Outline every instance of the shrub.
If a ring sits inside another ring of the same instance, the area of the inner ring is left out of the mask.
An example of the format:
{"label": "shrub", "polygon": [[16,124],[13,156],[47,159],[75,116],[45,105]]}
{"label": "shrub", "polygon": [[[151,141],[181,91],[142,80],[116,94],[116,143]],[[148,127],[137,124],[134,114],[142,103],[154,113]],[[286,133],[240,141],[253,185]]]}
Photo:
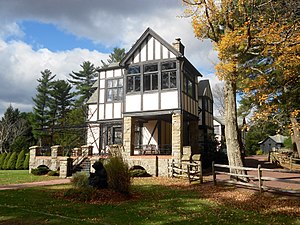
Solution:
{"label": "shrub", "polygon": [[25,151],[24,149],[19,153],[16,164],[16,169],[19,170],[24,169],[24,165],[22,164],[24,164],[25,156]]}
{"label": "shrub", "polygon": [[7,155],[7,153],[2,153],[0,157],[0,168],[1,170],[4,163],[4,161]]}
{"label": "shrub", "polygon": [[111,157],[110,157],[105,165],[104,165],[107,172],[108,178],[108,184],[110,188],[123,194],[129,194],[129,190],[131,185],[131,179],[128,165],[123,159],[120,153],[113,153]]}
{"label": "shrub", "polygon": [[16,167],[17,157],[17,153],[15,152],[13,152],[10,157],[8,161],[6,166],[8,170],[14,170]]}
{"label": "shrub", "polygon": [[89,185],[88,177],[89,177],[88,173],[84,172],[78,172],[74,174],[73,175],[71,181],[73,186],[76,188],[80,188],[83,189],[91,187]]}
{"label": "shrub", "polygon": [[256,155],[263,155],[264,152],[260,149],[261,150],[257,150],[256,152]]}
{"label": "shrub", "polygon": [[148,173],[147,172],[146,170],[140,169],[133,169],[135,170],[130,170],[130,176],[133,177],[150,177],[152,176]]}
{"label": "shrub", "polygon": [[9,160],[12,153],[10,151],[10,154],[9,152],[5,158],[4,162],[2,166],[2,169],[7,170],[7,165]]}
{"label": "shrub", "polygon": [[57,171],[53,171],[51,170],[46,174],[49,176],[59,176],[59,173]]}
{"label": "shrub", "polygon": [[28,171],[29,167],[29,159],[30,155],[31,154],[27,153],[24,161],[23,167],[26,171],[26,168]]}
{"label": "shrub", "polygon": [[31,172],[32,174],[37,175],[46,175],[50,170],[47,166],[41,165],[43,166],[38,166],[38,168],[32,169]]}

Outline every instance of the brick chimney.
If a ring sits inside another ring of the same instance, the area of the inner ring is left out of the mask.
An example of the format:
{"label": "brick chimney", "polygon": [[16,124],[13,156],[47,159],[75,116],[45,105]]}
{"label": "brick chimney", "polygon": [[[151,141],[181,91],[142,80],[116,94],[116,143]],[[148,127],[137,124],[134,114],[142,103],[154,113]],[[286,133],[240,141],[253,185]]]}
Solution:
{"label": "brick chimney", "polygon": [[180,38],[176,38],[174,43],[172,43],[173,47],[183,55],[184,55],[184,48],[185,48],[183,44],[181,43],[181,39]]}

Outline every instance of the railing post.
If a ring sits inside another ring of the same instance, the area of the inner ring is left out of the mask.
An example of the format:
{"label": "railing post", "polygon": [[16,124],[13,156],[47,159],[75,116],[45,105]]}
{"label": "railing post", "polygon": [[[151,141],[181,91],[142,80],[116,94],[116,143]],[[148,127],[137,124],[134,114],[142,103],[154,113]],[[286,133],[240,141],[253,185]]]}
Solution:
{"label": "railing post", "polygon": [[215,168],[214,164],[215,164],[213,160],[212,165],[212,171],[213,179],[213,183],[215,186],[217,182],[216,181],[216,177]]}
{"label": "railing post", "polygon": [[262,192],[262,181],[261,177],[262,177],[261,165],[259,163],[258,168],[258,180],[259,184],[258,182],[259,191]]}
{"label": "railing post", "polygon": [[292,170],[292,156],[290,156],[290,170]]}
{"label": "railing post", "polygon": [[171,177],[174,177],[174,159],[172,159],[171,164]]}

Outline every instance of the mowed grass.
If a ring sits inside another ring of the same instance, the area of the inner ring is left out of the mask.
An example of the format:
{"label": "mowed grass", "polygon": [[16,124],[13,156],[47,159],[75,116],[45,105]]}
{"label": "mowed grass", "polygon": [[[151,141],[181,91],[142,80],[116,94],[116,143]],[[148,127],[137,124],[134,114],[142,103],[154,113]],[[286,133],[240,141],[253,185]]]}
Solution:
{"label": "mowed grass", "polygon": [[37,176],[29,173],[28,170],[0,170],[0,185],[17,184],[24,183],[42,181],[47,180],[60,179],[56,176]]}
{"label": "mowed grass", "polygon": [[[267,212],[259,208],[252,209],[247,207],[239,207],[237,202],[232,201],[230,204],[223,204],[218,193],[226,193],[234,192],[236,189],[229,188],[221,189],[212,187],[211,184],[202,186],[191,186],[181,180],[165,178],[145,178],[141,179],[134,179],[132,190],[132,198],[128,200],[120,202],[102,204],[98,202],[96,204],[67,200],[62,197],[66,190],[70,189],[72,185],[63,185],[47,187],[30,188],[19,190],[6,190],[0,191],[0,224],[48,224],[73,224],[122,224],[165,224],[254,224],[300,224],[300,220],[297,214],[285,214],[278,212]],[[250,198],[245,200],[245,204],[249,204],[253,199]],[[206,191],[211,193],[210,197],[206,197]],[[214,201],[214,194],[219,197]],[[266,202],[268,208],[271,202]]]}

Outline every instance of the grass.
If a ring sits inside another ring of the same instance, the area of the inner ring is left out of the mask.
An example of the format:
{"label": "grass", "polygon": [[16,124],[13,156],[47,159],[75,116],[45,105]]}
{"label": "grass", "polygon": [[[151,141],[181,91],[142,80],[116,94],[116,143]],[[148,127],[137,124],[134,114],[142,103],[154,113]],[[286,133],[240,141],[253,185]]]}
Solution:
{"label": "grass", "polygon": [[[300,220],[297,214],[286,214],[276,211],[266,211],[264,207],[259,208],[255,202],[253,208],[247,206],[257,197],[263,199],[264,197],[253,195],[244,199],[244,207],[238,205],[238,199],[227,204],[221,201],[227,199],[221,197],[223,193],[230,193],[235,196],[235,189],[229,188],[214,188],[210,185],[190,186],[185,182],[173,179],[145,178],[139,178],[134,180],[132,190],[133,198],[129,200],[121,202],[106,204],[96,204],[67,200],[61,197],[72,186],[66,185],[30,188],[19,190],[6,190],[0,191],[0,225],[5,224],[51,224],[82,224],[165,224],[256,224],[300,224]],[[268,202],[266,208],[270,207]]]}
{"label": "grass", "polygon": [[58,177],[52,176],[37,176],[29,173],[28,170],[0,170],[0,185],[17,184],[31,182],[42,181],[49,180],[58,179]]}

